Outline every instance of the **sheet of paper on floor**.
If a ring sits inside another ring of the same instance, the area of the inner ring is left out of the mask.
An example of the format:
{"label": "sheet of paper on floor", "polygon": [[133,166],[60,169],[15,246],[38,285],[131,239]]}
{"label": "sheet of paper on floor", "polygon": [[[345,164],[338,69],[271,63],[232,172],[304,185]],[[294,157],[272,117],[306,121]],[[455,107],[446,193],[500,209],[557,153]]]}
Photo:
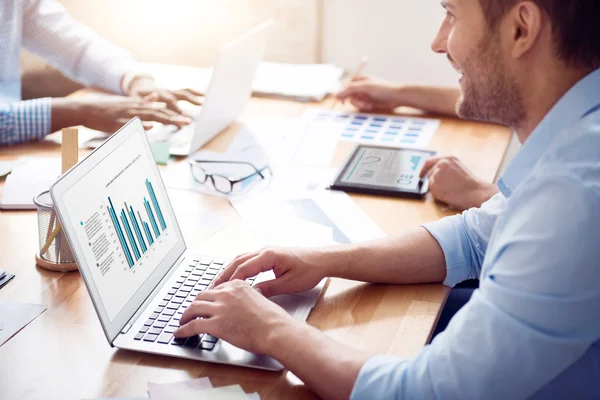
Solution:
{"label": "sheet of paper on floor", "polygon": [[31,322],[47,308],[46,306],[37,304],[31,304],[0,300],[0,346],[2,345],[18,332]]}

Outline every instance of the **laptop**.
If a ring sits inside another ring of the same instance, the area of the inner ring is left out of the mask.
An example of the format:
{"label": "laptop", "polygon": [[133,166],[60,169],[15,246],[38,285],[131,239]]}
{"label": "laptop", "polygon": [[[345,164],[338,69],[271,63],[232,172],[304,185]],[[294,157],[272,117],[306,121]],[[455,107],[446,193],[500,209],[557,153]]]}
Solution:
{"label": "laptop", "polygon": [[203,102],[202,106],[191,109],[193,123],[180,129],[172,125],[160,125],[148,132],[150,141],[169,141],[171,155],[186,156],[196,151],[215,136],[229,126],[242,112],[251,97],[253,80],[265,53],[267,28],[272,24],[272,20],[268,20],[244,34],[232,42],[224,46],[219,52]]}
{"label": "laptop", "polygon": [[[172,333],[179,325],[179,319],[198,293],[206,289],[218,273],[228,264],[229,260],[210,256],[187,248],[149,144],[140,119],[135,117],[82,161],[60,177],[50,190],[55,207],[106,336],[111,346],[123,349],[226,364],[245,366],[269,370],[281,370],[283,365],[268,357],[250,353],[210,335],[198,335],[182,340],[174,339]],[[323,287],[323,283],[310,291],[298,294],[277,296],[271,299],[299,320],[305,320],[318,298]],[[248,281],[252,284],[275,278],[271,270]]]}

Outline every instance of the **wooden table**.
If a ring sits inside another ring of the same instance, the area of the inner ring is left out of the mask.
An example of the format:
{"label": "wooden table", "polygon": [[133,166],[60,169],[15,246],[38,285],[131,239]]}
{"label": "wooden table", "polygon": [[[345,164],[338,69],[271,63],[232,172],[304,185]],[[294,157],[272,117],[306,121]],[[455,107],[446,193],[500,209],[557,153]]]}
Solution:
{"label": "wooden table", "polygon": [[[0,291],[0,299],[45,304],[49,309],[0,348],[0,399],[73,399],[116,396],[146,396],[147,382],[171,382],[206,376],[217,386],[240,383],[246,392],[259,392],[263,400],[278,399],[317,399],[293,374],[286,371],[276,373],[138,353],[111,348],[106,340],[84,284],[78,273],[53,273],[36,267],[33,256],[38,248],[37,216],[34,211],[1,211],[0,216],[0,266],[16,274],[16,278]],[[406,357],[415,355],[427,342],[449,290],[439,284],[402,286],[396,285],[375,285],[337,279],[332,279],[307,322],[352,347],[374,353],[386,353]],[[444,118],[429,147],[457,156],[479,177],[490,182],[494,179],[510,138],[509,130],[497,126]],[[372,197],[364,195],[352,195],[358,205],[389,235],[397,234],[453,213],[428,197],[423,201]],[[226,199],[178,190],[168,190],[187,244],[191,248],[203,247],[214,231],[199,228],[195,221],[205,212],[217,211],[225,222],[225,234],[239,234],[240,221]],[[248,116],[298,116],[310,105],[277,100],[253,99],[244,114]],[[41,142],[0,149],[0,161],[24,156],[59,156],[59,145]],[[208,148],[217,151],[224,151],[238,130],[235,124],[211,141]],[[339,166],[352,147],[349,143],[340,143],[332,164]],[[4,184],[3,179],[0,183],[0,193]]]}

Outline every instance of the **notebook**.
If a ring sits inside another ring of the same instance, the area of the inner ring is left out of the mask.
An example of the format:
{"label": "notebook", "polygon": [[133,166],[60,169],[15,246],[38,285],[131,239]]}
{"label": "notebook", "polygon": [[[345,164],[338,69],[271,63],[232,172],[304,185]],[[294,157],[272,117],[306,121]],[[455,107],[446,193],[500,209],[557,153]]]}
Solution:
{"label": "notebook", "polygon": [[13,169],[11,173],[7,176],[0,203],[0,209],[17,210],[36,209],[33,200],[35,196],[44,191],[49,189],[51,185],[59,177],[61,170],[61,162],[60,158],[43,158],[37,159],[31,158],[27,158]]}

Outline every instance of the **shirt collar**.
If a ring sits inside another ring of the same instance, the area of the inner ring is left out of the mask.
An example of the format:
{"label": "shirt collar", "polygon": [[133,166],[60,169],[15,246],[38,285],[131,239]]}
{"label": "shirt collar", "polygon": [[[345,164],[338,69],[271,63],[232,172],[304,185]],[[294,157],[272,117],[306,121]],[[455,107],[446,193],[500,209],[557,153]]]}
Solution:
{"label": "shirt collar", "polygon": [[547,150],[554,138],[560,134],[600,103],[600,69],[597,69],[576,83],[553,107],[543,119],[523,145],[498,182],[498,187],[505,197],[509,197],[524,178],[530,174],[542,154]]}

